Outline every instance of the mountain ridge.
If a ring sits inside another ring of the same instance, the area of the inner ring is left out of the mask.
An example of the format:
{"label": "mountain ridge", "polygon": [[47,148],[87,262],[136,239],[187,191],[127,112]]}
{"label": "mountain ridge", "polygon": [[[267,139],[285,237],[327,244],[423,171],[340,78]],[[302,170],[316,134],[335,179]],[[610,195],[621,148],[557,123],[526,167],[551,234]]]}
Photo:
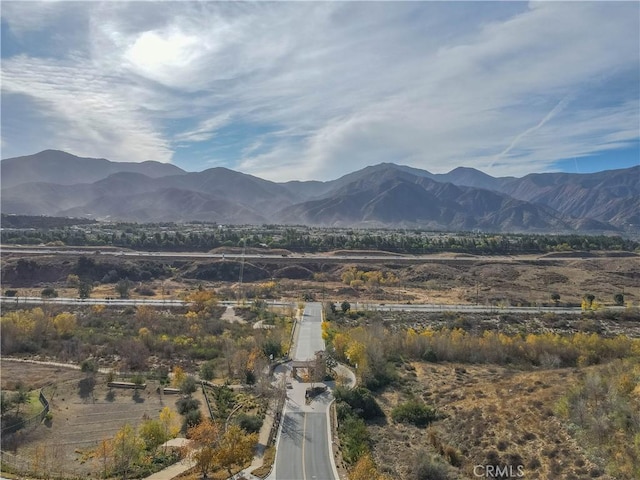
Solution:
{"label": "mountain ridge", "polygon": [[370,166],[329,181],[294,181],[278,183],[217,166],[200,172],[188,172],[172,165],[150,161],[139,163],[77,157],[62,151],[48,150],[34,155],[1,160],[0,165],[2,176],[2,212],[37,215],[71,215],[102,219],[123,219],[131,221],[178,221],[203,220],[224,223],[309,223],[314,225],[409,226],[455,230],[479,229],[501,231],[619,231],[640,225],[640,166],[587,174],[555,173],[536,173],[520,177],[494,177],[470,167],[457,167],[445,174],[436,174],[409,166],[385,163]]}

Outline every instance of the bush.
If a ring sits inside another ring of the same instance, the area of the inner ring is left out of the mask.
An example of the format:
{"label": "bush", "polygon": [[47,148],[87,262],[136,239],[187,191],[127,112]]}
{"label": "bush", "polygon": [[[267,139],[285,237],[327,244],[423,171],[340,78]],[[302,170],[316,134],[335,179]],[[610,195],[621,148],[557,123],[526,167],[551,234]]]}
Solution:
{"label": "bush", "polygon": [[398,423],[408,423],[420,427],[424,427],[436,419],[437,415],[435,409],[418,400],[413,399],[395,407],[392,411],[391,415],[393,420]]}
{"label": "bush", "polygon": [[185,432],[189,429],[199,424],[202,420],[202,415],[200,410],[196,408],[195,410],[190,410],[184,415],[184,419],[182,427]]}
{"label": "bush", "polygon": [[185,377],[179,388],[180,388],[181,393],[191,396],[190,395],[197,391],[198,384],[196,381],[191,375]]}
{"label": "bush", "polygon": [[614,295],[614,301],[617,306],[621,306],[624,305],[624,296],[622,293],[618,293]]}
{"label": "bush", "polygon": [[140,295],[145,296],[154,296],[156,295],[155,291],[151,288],[147,286],[141,286],[134,289],[134,291]]}
{"label": "bush", "polygon": [[41,292],[41,297],[46,298],[54,298],[58,297],[58,293],[57,292],[54,288],[50,287],[45,287]]}
{"label": "bush", "polygon": [[239,426],[248,433],[258,433],[261,428],[263,423],[263,419],[258,416],[241,413],[236,417],[236,421]]}
{"label": "bush", "polygon": [[203,380],[209,381],[216,377],[215,376],[215,362],[211,361],[206,361],[208,362],[203,363],[200,368],[200,376]]}
{"label": "bush", "polygon": [[364,421],[360,418],[353,416],[349,416],[341,424],[339,428],[342,446],[342,455],[346,462],[353,465],[361,456],[369,451],[371,441]]}
{"label": "bush", "polygon": [[348,389],[343,387],[339,387],[335,389],[334,395],[337,401],[346,403],[349,406],[353,413],[363,419],[368,420],[384,416],[383,412],[370,391],[363,387],[359,387],[352,389]]}
{"label": "bush", "polygon": [[7,289],[9,290],[5,290],[5,296],[10,297],[14,297],[17,295],[18,291],[13,289]]}
{"label": "bush", "polygon": [[176,402],[178,412],[182,415],[186,415],[190,412],[198,409],[200,405],[200,401],[196,399],[192,398],[182,398]]}
{"label": "bush", "polygon": [[411,480],[448,480],[450,477],[448,471],[448,467],[443,463],[433,458],[424,452],[416,458],[416,465],[412,470]]}

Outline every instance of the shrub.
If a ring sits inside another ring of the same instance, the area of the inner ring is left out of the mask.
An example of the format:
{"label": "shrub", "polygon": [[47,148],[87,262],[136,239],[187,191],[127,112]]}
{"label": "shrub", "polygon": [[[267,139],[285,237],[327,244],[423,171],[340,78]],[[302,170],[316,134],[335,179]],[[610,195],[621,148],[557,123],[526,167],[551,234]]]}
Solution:
{"label": "shrub", "polygon": [[141,286],[134,289],[134,291],[140,295],[145,296],[154,296],[156,295],[155,291],[151,288],[147,286]]}
{"label": "shrub", "polygon": [[413,399],[395,407],[392,411],[392,417],[395,422],[412,424],[419,427],[424,427],[436,419],[437,415],[435,409],[418,400]]}
{"label": "shrub", "polygon": [[10,297],[14,297],[17,295],[18,291],[13,289],[7,289],[9,290],[5,290],[5,296]]}
{"label": "shrub", "polygon": [[192,398],[182,398],[176,402],[178,412],[182,415],[187,415],[191,411],[198,410],[200,404],[199,400]]}
{"label": "shrub", "polygon": [[191,376],[187,376],[182,382],[179,387],[181,392],[186,395],[190,395],[197,391],[198,385],[195,379]]}
{"label": "shrub", "polygon": [[200,368],[200,376],[203,380],[209,381],[216,377],[215,376],[215,362],[211,361],[206,361],[208,362],[203,363]]}
{"label": "shrub", "polygon": [[241,413],[236,417],[236,421],[239,426],[248,433],[258,433],[261,428],[263,423],[263,419],[258,416]]}
{"label": "shrub", "polygon": [[356,415],[363,419],[368,420],[384,416],[383,412],[370,391],[363,387],[359,387],[352,389],[347,389],[343,387],[339,387],[335,390],[334,395],[337,401],[346,403]]}
{"label": "shrub", "polygon": [[425,453],[417,457],[417,464],[412,470],[413,474],[411,478],[414,480],[448,480],[450,477],[448,471],[448,467],[443,463],[433,458]]}
{"label": "shrub", "polygon": [[50,287],[45,287],[41,292],[41,297],[46,298],[54,298],[58,297],[58,293],[57,292],[54,288]]}
{"label": "shrub", "polygon": [[199,424],[202,420],[202,415],[200,410],[196,408],[192,410],[187,411],[184,415],[184,419],[182,427],[185,432],[190,428],[191,428]]}
{"label": "shrub", "polygon": [[360,418],[354,416],[350,416],[340,425],[339,430],[341,438],[343,457],[347,463],[354,464],[361,456],[369,451],[371,441],[364,421]]}
{"label": "shrub", "polygon": [[614,301],[616,305],[620,306],[624,305],[624,296],[622,293],[618,293],[614,295]]}

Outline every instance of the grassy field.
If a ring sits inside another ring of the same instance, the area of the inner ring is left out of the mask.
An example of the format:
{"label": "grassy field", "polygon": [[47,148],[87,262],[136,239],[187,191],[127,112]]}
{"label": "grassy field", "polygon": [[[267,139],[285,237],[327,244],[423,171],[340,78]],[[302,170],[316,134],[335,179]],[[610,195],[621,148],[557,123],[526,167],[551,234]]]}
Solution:
{"label": "grassy field", "polygon": [[[441,364],[415,362],[404,366],[402,386],[388,389],[376,396],[387,418],[369,426],[373,441],[373,452],[379,466],[395,479],[420,479],[428,464],[441,475],[430,478],[474,478],[474,467],[481,465],[511,466],[514,474],[518,473],[517,467],[521,465],[526,479],[565,479],[596,478],[611,480],[615,478],[606,474],[604,462],[571,435],[568,423],[556,413],[558,402],[587,372],[599,368],[537,370],[520,371],[502,367],[481,365]],[[411,398],[417,398],[436,408],[440,418],[425,428],[392,422],[391,413],[393,407]]]}

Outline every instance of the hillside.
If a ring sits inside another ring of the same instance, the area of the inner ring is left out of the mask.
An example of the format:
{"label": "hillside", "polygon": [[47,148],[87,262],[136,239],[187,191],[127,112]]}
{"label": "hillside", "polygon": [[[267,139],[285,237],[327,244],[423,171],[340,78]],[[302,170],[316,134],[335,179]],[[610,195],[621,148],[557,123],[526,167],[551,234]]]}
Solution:
{"label": "hillside", "polygon": [[184,221],[199,220],[232,224],[261,223],[303,224],[323,226],[391,227],[514,232],[602,232],[635,231],[640,223],[640,167],[581,175],[562,173],[533,174],[520,178],[496,178],[471,168],[459,167],[446,174],[433,174],[427,171],[391,163],[373,165],[328,182],[313,181],[276,183],[250,175],[219,167],[197,172],[186,172],[176,166],[154,162],[112,162],[106,159],[82,158],[60,151],[48,150],[34,155],[2,160],[2,212],[6,214],[72,216],[102,220],[121,220],[141,222]]}

